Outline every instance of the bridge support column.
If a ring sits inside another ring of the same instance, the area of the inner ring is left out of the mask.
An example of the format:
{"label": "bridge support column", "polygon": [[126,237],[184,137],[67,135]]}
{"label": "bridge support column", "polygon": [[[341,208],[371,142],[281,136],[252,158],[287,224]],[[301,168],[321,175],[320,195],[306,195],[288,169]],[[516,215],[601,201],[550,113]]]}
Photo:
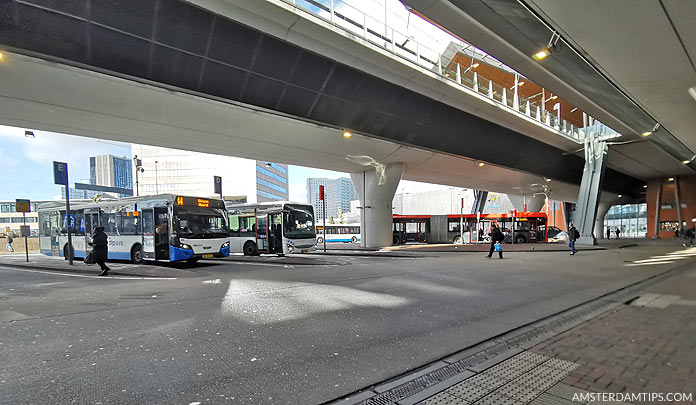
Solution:
{"label": "bridge support column", "polygon": [[606,234],[604,226],[605,217],[612,205],[612,203],[606,202],[600,202],[598,206],[598,211],[596,216],[593,234],[594,234],[595,238],[606,238]]}
{"label": "bridge support column", "polygon": [[404,163],[391,163],[361,172],[351,173],[351,178],[360,200],[361,212],[361,247],[378,247],[389,246],[393,244],[392,223],[392,202],[404,169]]}
{"label": "bridge support column", "polygon": [[537,212],[541,211],[544,205],[546,199],[545,195],[541,193],[537,193],[536,195],[519,195],[507,194],[512,204],[517,211]]}
{"label": "bridge support column", "polygon": [[585,159],[585,163],[573,222],[581,235],[577,242],[581,244],[596,245],[596,239],[598,235],[594,234],[595,228],[595,221],[598,215],[600,193],[606,167],[606,157],[608,149],[606,142],[600,140],[598,136],[592,134],[588,135],[584,143]]}

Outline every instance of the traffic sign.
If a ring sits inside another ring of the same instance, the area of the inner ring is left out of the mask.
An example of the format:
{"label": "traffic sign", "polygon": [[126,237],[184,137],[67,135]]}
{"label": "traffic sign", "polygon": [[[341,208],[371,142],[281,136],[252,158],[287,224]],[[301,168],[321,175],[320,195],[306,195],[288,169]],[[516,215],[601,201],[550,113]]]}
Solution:
{"label": "traffic sign", "polygon": [[221,197],[222,195],[222,180],[221,176],[214,176],[214,193],[219,194]]}
{"label": "traffic sign", "polygon": [[61,185],[65,185],[67,188],[68,182],[68,170],[67,163],[53,161],[54,175],[54,184]]}

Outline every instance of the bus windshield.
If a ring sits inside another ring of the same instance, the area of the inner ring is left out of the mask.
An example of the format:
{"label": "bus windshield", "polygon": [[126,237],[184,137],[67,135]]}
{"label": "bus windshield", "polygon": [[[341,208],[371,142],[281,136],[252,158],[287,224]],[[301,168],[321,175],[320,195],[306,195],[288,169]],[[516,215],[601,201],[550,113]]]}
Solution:
{"label": "bus windshield", "polygon": [[174,211],[174,228],[180,237],[198,238],[207,237],[219,237],[228,235],[228,226],[226,218],[226,212],[224,209],[191,207],[183,206],[175,206]]}
{"label": "bus windshield", "polygon": [[291,239],[312,238],[316,237],[314,225],[313,206],[292,204],[287,204],[285,207],[284,233],[286,237]]}

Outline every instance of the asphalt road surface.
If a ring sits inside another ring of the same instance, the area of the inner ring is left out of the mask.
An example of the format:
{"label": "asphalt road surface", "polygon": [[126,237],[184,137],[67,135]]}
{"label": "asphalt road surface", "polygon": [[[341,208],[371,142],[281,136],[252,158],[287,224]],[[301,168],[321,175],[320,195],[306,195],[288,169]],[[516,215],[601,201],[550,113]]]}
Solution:
{"label": "asphalt road surface", "polygon": [[485,259],[481,253],[418,254],[411,257],[336,257],[332,265],[290,266],[263,260],[247,263],[222,262],[197,268],[198,277],[169,280],[122,277],[106,278],[0,266],[0,404],[125,403],[171,404],[212,403],[321,403],[413,369],[498,334],[684,263],[687,259],[668,262],[633,262],[682,248],[675,246],[649,244],[640,247],[589,252],[570,257],[567,252],[509,253],[505,260]]}

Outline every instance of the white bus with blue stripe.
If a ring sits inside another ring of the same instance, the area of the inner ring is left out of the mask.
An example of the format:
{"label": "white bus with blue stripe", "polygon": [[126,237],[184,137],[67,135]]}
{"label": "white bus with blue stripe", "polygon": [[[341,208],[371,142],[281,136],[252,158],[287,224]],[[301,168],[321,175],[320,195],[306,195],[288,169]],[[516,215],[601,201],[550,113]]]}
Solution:
{"label": "white bus with blue stripe", "polygon": [[128,260],[134,263],[146,261],[159,261],[172,262],[183,261],[194,262],[202,258],[208,258],[229,256],[229,236],[228,217],[222,200],[164,194],[162,195],[135,197],[118,200],[96,202],[88,201],[77,201],[72,203],[69,222],[63,202],[54,202],[43,204],[39,207],[40,239],[40,250],[45,255],[67,257],[69,252],[67,237],[68,226],[72,235],[72,250],[74,258],[82,258],[86,256],[93,229],[98,226],[103,227],[108,237],[108,260]]}
{"label": "white bus with blue stripe", "polygon": [[317,244],[320,244],[324,242],[324,234],[327,242],[333,242],[356,243],[360,241],[360,223],[354,224],[326,224],[326,233],[324,233],[323,225],[317,225]]}

